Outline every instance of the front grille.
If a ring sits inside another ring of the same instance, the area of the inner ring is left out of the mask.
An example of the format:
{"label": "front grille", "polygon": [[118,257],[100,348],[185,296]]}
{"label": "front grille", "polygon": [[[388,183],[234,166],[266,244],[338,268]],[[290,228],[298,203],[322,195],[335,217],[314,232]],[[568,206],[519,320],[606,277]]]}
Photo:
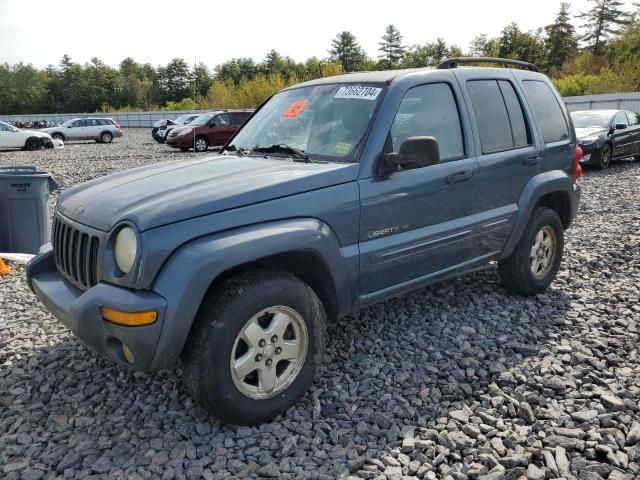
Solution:
{"label": "front grille", "polygon": [[52,243],[54,254],[54,259],[58,269],[67,279],[80,288],[87,289],[97,284],[97,264],[99,244],[99,238],[88,233],[83,232],[56,216],[52,228]]}

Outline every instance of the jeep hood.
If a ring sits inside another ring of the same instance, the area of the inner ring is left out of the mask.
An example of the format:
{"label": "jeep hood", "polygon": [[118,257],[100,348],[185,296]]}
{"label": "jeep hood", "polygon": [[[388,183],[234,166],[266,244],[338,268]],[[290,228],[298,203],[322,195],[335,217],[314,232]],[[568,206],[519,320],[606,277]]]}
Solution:
{"label": "jeep hood", "polygon": [[319,163],[312,164],[293,162],[289,159],[270,159],[229,155],[220,155],[213,157],[201,157],[187,161],[181,160],[150,165],[98,178],[70,188],[62,193],[57,210],[63,215],[85,225],[107,232],[124,219],[134,222],[141,231],[192,218],[352,181],[357,178],[359,164]]}

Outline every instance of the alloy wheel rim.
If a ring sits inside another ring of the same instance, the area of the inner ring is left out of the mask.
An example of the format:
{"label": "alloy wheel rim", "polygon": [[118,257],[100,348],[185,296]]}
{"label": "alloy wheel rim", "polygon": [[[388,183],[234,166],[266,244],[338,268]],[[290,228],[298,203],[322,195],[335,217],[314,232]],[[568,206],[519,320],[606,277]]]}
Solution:
{"label": "alloy wheel rim", "polygon": [[261,310],[245,323],[236,337],[230,356],[230,369],[233,382],[238,391],[248,398],[257,400],[270,398],[280,393],[290,386],[298,376],[305,362],[308,349],[308,335],[306,325],[301,315],[295,310],[286,306],[278,305]]}
{"label": "alloy wheel rim", "polygon": [[103,142],[107,143],[109,142],[111,138],[110,135],[105,133],[106,134],[103,134],[102,138]]}
{"label": "alloy wheel rim", "polygon": [[604,167],[608,167],[610,163],[610,159],[611,153],[610,149],[605,147],[605,148],[602,153],[602,162]]}
{"label": "alloy wheel rim", "polygon": [[535,236],[531,251],[530,260],[531,271],[536,279],[540,279],[546,276],[552,268],[556,253],[557,239],[555,231],[548,225],[541,228]]}
{"label": "alloy wheel rim", "polygon": [[203,151],[206,147],[206,142],[202,139],[197,139],[196,142],[196,147],[199,151]]}

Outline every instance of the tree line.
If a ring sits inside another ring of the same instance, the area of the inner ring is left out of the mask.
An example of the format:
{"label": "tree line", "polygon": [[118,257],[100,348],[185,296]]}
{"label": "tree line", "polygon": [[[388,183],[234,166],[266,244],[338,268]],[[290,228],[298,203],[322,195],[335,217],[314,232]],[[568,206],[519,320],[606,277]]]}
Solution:
{"label": "tree line", "polygon": [[505,26],[496,38],[481,33],[473,39],[465,50],[442,39],[411,46],[404,45],[402,33],[393,25],[388,25],[381,36],[377,58],[373,58],[360,46],[355,35],[348,31],[340,32],[331,42],[326,58],[312,57],[300,63],[271,49],[260,63],[250,58],[234,58],[215,67],[212,72],[204,63],[191,65],[182,58],[175,58],[165,65],[142,64],[127,56],[115,69],[95,57],[85,64],[76,63],[65,54],[58,65],[40,69],[28,64],[0,64],[0,114],[53,113],[107,111],[166,110],[255,107],[278,90],[298,82],[346,72],[435,66],[445,58],[464,55],[502,57],[535,63],[550,76],[562,95],[577,95],[640,90],[640,4],[634,4],[635,11],[626,11],[621,0],[590,0],[590,8],[583,12],[571,12],[570,3],[561,2],[553,23],[531,31],[524,31],[515,22]]}

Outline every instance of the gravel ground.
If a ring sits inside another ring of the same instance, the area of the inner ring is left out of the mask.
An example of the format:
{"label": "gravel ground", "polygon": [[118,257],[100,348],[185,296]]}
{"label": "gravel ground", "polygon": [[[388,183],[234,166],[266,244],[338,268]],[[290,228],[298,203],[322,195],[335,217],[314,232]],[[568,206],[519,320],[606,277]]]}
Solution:
{"label": "gravel ground", "polygon": [[[640,313],[640,163],[624,163],[604,173],[589,171],[582,181],[583,201],[577,221],[568,233],[564,263],[558,278],[548,293],[532,298],[513,297],[500,287],[495,268],[462,277],[368,308],[329,326],[330,341],[320,377],[304,400],[274,421],[254,428],[225,426],[207,416],[183,390],[178,369],[151,375],[131,372],[93,354],[54,320],[26,287],[22,266],[0,280],[0,477],[7,479],[74,478],[144,479],[149,478],[332,478],[521,479],[576,478],[586,480],[640,478],[640,359],[637,348]],[[110,145],[70,144],[60,151],[0,153],[0,164],[36,164],[52,172],[63,188],[84,180],[145,163],[180,159],[188,155],[154,143],[147,130],[126,132],[124,138]]]}

